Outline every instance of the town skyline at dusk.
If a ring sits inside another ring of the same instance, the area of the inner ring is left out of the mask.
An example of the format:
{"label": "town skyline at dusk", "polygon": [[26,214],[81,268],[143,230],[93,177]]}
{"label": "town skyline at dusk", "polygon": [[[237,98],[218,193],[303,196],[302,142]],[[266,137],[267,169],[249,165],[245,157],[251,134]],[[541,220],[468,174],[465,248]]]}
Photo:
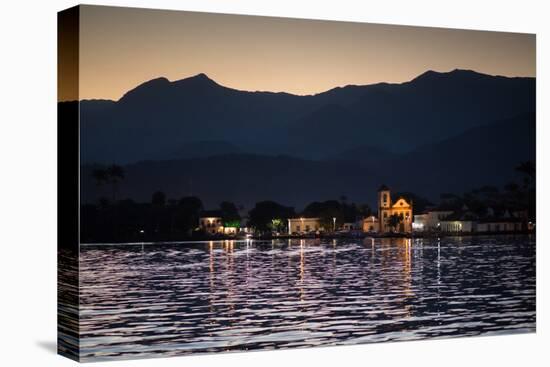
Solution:
{"label": "town skyline at dusk", "polygon": [[58,121],[60,169],[60,216],[58,258],[58,353],[81,362],[194,354],[343,345],[513,333],[536,332],[536,96],[536,35],[513,33],[83,5],[60,12]]}

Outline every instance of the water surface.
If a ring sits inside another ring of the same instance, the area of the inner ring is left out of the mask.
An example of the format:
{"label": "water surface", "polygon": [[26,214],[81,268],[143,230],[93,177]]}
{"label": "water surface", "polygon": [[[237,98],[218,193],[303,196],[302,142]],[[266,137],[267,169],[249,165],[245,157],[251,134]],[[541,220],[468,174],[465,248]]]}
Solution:
{"label": "water surface", "polygon": [[335,345],[476,335],[486,335],[535,331],[535,239],[528,236],[496,236],[492,237],[457,237],[440,239],[290,240],[237,242],[232,241],[171,245],[82,246],[80,256],[80,351],[82,360],[116,359],[232,351]]}

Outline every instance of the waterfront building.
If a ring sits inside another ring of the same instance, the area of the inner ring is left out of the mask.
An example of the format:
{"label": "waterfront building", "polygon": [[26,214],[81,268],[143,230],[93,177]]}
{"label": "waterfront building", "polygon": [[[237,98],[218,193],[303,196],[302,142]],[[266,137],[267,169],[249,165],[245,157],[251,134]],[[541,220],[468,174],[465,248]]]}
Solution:
{"label": "waterfront building", "polygon": [[448,215],[443,219],[439,223],[439,228],[441,232],[454,233],[461,233],[465,232],[467,233],[476,231],[477,217],[476,215],[468,211],[461,211]]}
{"label": "waterfront building", "polygon": [[210,210],[212,211],[203,211],[199,218],[199,228],[206,233],[211,235],[220,234],[225,234],[230,235],[235,234],[239,231],[239,227],[229,226],[224,226],[223,218],[220,211]]}
{"label": "waterfront building", "polygon": [[363,228],[363,220],[357,220],[359,221],[351,222],[347,222],[343,223],[342,227],[341,227],[343,231],[350,231],[348,232],[355,231],[361,231]]}
{"label": "waterfront building", "polygon": [[483,233],[508,232],[519,232],[528,228],[525,215],[525,210],[519,209],[511,210],[504,208],[495,209],[490,207],[485,209],[485,213],[480,215],[471,211],[464,205],[462,209],[453,211],[440,209],[427,211],[425,213],[414,216],[413,229],[418,232],[429,231],[436,231],[446,233],[478,232]]}
{"label": "waterfront building", "polygon": [[523,230],[524,228],[521,218],[508,217],[510,218],[485,218],[481,220],[477,223],[476,231],[481,233],[485,232],[489,233],[508,232],[518,232]]}
{"label": "waterfront building", "polygon": [[423,214],[418,214],[414,215],[414,219],[412,224],[412,228],[414,232],[421,232],[428,231],[428,213],[421,213]]}
{"label": "waterfront building", "polygon": [[319,218],[300,218],[292,218],[288,219],[288,234],[303,233],[308,233],[322,231],[323,229],[321,226]]}
{"label": "waterfront building", "polygon": [[378,217],[372,215],[363,219],[363,232],[371,233],[378,232],[379,232],[379,222]]}
{"label": "waterfront building", "polygon": [[[413,210],[412,201],[410,202],[400,196],[396,201],[392,201],[390,189],[387,186],[383,185],[378,189],[378,210],[379,232],[386,233],[393,231],[404,233],[408,233],[412,232]],[[393,215],[398,215],[400,219],[399,223],[394,230],[389,223],[389,218]]]}
{"label": "waterfront building", "polygon": [[415,232],[425,232],[436,231],[441,229],[441,222],[447,217],[453,214],[455,211],[439,208],[428,210],[420,214],[414,215],[414,219],[412,227]]}

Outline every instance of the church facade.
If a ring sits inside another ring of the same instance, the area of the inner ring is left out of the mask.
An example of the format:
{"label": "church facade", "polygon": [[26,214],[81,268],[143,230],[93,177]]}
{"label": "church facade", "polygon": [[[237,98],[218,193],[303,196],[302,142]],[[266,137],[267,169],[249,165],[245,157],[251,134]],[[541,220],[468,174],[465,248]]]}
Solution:
{"label": "church facade", "polygon": [[[378,191],[378,229],[380,233],[396,232],[403,233],[412,233],[413,211],[413,203],[402,197],[398,197],[396,201],[392,201],[390,189],[383,184]],[[398,218],[391,219],[394,214]]]}

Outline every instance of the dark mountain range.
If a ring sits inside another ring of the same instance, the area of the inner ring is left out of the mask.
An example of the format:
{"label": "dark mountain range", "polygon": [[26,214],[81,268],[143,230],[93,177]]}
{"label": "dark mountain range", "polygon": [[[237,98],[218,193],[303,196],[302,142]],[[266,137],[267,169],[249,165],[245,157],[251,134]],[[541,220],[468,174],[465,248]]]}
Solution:
{"label": "dark mountain range", "polygon": [[350,161],[363,166],[369,167],[377,165],[382,165],[386,162],[400,155],[378,147],[367,145],[363,145],[348,149],[326,157],[322,160],[333,161]]}
{"label": "dark mountain range", "polygon": [[[459,193],[484,185],[501,186],[518,178],[514,168],[522,161],[535,160],[535,114],[528,114],[472,128],[466,131],[435,143],[426,144],[408,153],[396,154],[386,154],[381,150],[370,147],[352,150],[333,160],[315,161],[286,156],[271,156],[247,154],[227,154],[209,157],[180,160],[146,161],[125,165],[126,176],[120,187],[120,196],[140,201],[149,201],[153,192],[163,190],[169,198],[178,198],[189,195],[199,196],[208,207],[216,207],[222,200],[229,200],[250,209],[254,203],[263,200],[272,200],[301,209],[310,201],[335,199],[344,194],[352,201],[374,205],[377,188],[383,181],[396,191],[409,191],[436,201],[443,192]],[[96,186],[91,175],[94,165],[84,165],[81,174],[82,202],[96,201],[102,195],[109,196],[109,188]],[[365,155],[378,154],[379,159],[368,160]]]}
{"label": "dark mountain range", "polygon": [[509,78],[486,75],[464,70],[456,70],[449,73],[426,72],[412,81],[400,84],[379,84],[362,87],[353,102],[347,105],[324,105],[317,110],[289,126],[289,137],[307,136],[310,143],[306,148],[311,152],[322,152],[328,147],[336,151],[363,145],[378,146],[394,152],[403,152],[411,150],[421,145],[441,140],[458,134],[471,128],[518,115],[535,111],[535,80],[531,78]]}
{"label": "dark mountain range", "polygon": [[[318,159],[335,156],[356,147],[369,146],[400,153],[455,136],[467,130],[499,120],[535,111],[535,78],[510,78],[486,75],[464,70],[455,70],[447,73],[429,71],[409,82],[398,84],[383,83],[364,86],[348,86],[309,96],[299,96],[283,93],[241,91],[221,86],[203,74],[173,82],[160,78],[149,81],[126,93],[119,101],[89,100],[81,102],[81,159],[83,163],[128,163],[146,160],[203,157],[220,154],[242,152],[276,156],[282,154],[307,159]],[[230,150],[203,149],[198,155],[194,151],[185,157],[185,147],[209,141],[223,141]]]}
{"label": "dark mountain range", "polygon": [[197,158],[221,155],[242,153],[241,149],[233,144],[223,141],[201,141],[195,142],[188,143],[179,148],[176,149],[170,157],[175,159],[180,158]]}
{"label": "dark mountain range", "polygon": [[529,114],[503,120],[492,124],[473,128],[454,137],[446,139],[440,142],[425,145],[413,151],[393,159],[386,163],[392,173],[386,182],[390,183],[394,181],[396,176],[401,176],[395,183],[410,191],[417,192],[435,200],[434,193],[438,195],[443,192],[460,193],[473,188],[485,185],[492,185],[500,187],[512,181],[519,182],[519,176],[515,169],[522,161],[536,161],[535,137],[536,123],[535,114]]}

